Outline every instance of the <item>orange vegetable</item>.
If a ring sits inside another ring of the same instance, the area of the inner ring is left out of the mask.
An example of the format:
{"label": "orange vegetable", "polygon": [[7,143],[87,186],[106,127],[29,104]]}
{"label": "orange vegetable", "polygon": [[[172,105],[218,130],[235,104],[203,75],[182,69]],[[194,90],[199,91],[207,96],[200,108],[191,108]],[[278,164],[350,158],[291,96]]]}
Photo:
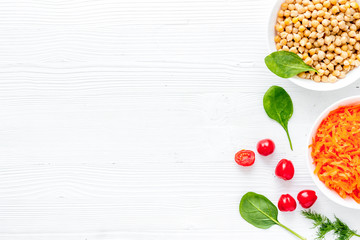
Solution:
{"label": "orange vegetable", "polygon": [[340,107],[330,112],[326,118],[322,121],[310,146],[311,148],[311,156],[316,167],[314,172],[318,177],[327,187],[336,191],[342,198],[351,197],[357,202],[360,203],[360,105],[356,105],[354,106],[348,106]]}

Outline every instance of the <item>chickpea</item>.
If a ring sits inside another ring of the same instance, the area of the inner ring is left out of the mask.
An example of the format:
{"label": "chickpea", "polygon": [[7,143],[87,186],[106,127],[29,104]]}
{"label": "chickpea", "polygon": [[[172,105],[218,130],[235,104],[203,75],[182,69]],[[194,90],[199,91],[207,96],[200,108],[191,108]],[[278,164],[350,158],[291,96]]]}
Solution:
{"label": "chickpea", "polygon": [[319,24],[317,27],[317,32],[321,33],[324,32],[324,28],[322,24]]}
{"label": "chickpea", "polygon": [[300,45],[304,47],[308,41],[308,39],[306,38],[304,38],[300,40]]}
{"label": "chickpea", "polygon": [[[339,37],[337,37],[334,43],[335,43],[336,46],[341,46],[342,44],[341,38]],[[283,38],[283,37],[282,36],[282,38]]]}
{"label": "chickpea", "polygon": [[335,55],[331,53],[327,53],[329,54],[326,54],[326,58],[330,60],[333,60],[335,56]]}
{"label": "chickpea", "polygon": [[348,9],[344,6],[346,5],[340,5],[339,8],[342,13],[343,13]]}
{"label": "chickpea", "polygon": [[340,10],[338,6],[333,6],[331,10],[332,14],[336,14],[340,12]]}
{"label": "chickpea", "polygon": [[330,25],[330,21],[328,19],[324,19],[322,22],[322,25],[326,27]]}
{"label": "chickpea", "polygon": [[335,50],[335,45],[334,44],[330,44],[328,47],[328,49],[330,52]]}
{"label": "chickpea", "polygon": [[306,64],[311,65],[313,63],[313,59],[312,59],[309,57],[307,57],[304,61]]}
{"label": "chickpea", "polygon": [[336,34],[340,31],[340,30],[339,26],[335,26],[333,29],[333,33]]}
{"label": "chickpea", "polygon": [[351,24],[350,29],[352,31],[356,31],[357,29],[356,25],[355,24]]}
{"label": "chickpea", "polygon": [[334,20],[331,20],[331,25],[334,27],[338,25],[338,21],[336,19],[332,19]]}
{"label": "chickpea", "polygon": [[332,42],[332,41],[331,37],[327,36],[325,38],[325,43],[326,45],[330,45]]}
{"label": "chickpea", "polygon": [[278,35],[276,35],[274,39],[275,41],[275,43],[280,43],[281,39],[282,38]]}
{"label": "chickpea", "polygon": [[356,39],[352,38],[351,39],[350,37],[349,42],[351,45],[355,45],[356,43]]}
{"label": "chickpea", "polygon": [[313,44],[311,42],[307,42],[305,46],[307,49],[311,49],[311,48]]}
{"label": "chickpea", "polygon": [[337,82],[338,78],[337,80],[337,76],[336,78],[335,76],[330,74],[328,78],[328,80],[330,83],[334,83]]}
{"label": "chickpea", "polygon": [[344,59],[348,58],[348,53],[345,51],[341,51],[343,52],[339,55]]}
{"label": "chickpea", "polygon": [[356,44],[355,42],[354,49],[358,51],[360,50],[360,44],[358,41]]}
{"label": "chickpea", "polygon": [[289,51],[289,47],[285,45],[285,46],[282,47],[282,50],[287,51]]}
{"label": "chickpea", "polygon": [[321,81],[321,77],[317,75],[312,79],[316,82],[320,82]]}
{"label": "chickpea", "polygon": [[293,17],[297,17],[299,15],[298,12],[299,11],[293,10],[292,9],[290,16]]}
{"label": "chickpea", "polygon": [[319,50],[318,55],[319,59],[322,60],[324,59],[326,54],[324,53],[326,52],[320,51]]}
{"label": "chickpea", "polygon": [[293,37],[294,41],[298,43],[299,41],[300,43],[301,38],[302,37],[298,34],[294,34]]}
{"label": "chickpea", "polygon": [[324,82],[328,82],[328,77],[326,76],[322,76],[321,81]]}
{"label": "chickpea", "polygon": [[340,29],[345,29],[346,27],[345,20],[344,22],[343,20],[339,22],[338,25]]}
{"label": "chickpea", "polygon": [[298,52],[297,48],[296,47],[292,47],[292,49],[291,47],[289,51],[294,53],[297,54]]}
{"label": "chickpea", "polygon": [[314,4],[310,4],[309,6],[308,4],[308,10],[310,11],[314,11],[315,9],[315,5]]}
{"label": "chickpea", "polygon": [[336,56],[335,59],[335,60],[337,63],[341,63],[343,60],[344,59],[340,56]]}
{"label": "chickpea", "polygon": [[340,74],[339,78],[342,79],[346,77],[346,72],[344,71],[343,70]]}
{"label": "chickpea", "polygon": [[[344,70],[343,69],[341,65],[336,65],[335,69],[340,71]],[[336,62],[336,61],[335,60],[335,62]],[[340,77],[340,74],[339,75]]]}
{"label": "chickpea", "polygon": [[311,22],[311,26],[316,28],[320,23],[318,22],[320,21],[314,20]]}
{"label": "chickpea", "polygon": [[341,44],[346,44],[348,40],[348,38],[344,36],[342,37],[341,38]]}
{"label": "chickpea", "polygon": [[350,5],[353,9],[358,9],[359,7],[358,3],[356,2],[351,2]]}
{"label": "chickpea", "polygon": [[340,47],[336,47],[338,48],[335,48],[335,53],[339,55],[343,52],[342,51]]}
{"label": "chickpea", "polygon": [[286,38],[288,42],[292,41],[293,39],[293,35],[292,34],[288,34]]}
{"label": "chickpea", "polygon": [[315,32],[311,32],[311,35],[310,33],[309,38],[315,39],[318,38],[317,35],[317,33]]}
{"label": "chickpea", "polygon": [[289,10],[285,10],[284,13],[284,17],[290,17],[291,13],[291,11]]}
{"label": "chickpea", "polygon": [[321,10],[319,10],[317,14],[319,18],[320,17],[324,17],[325,15],[325,11]]}
{"label": "chickpea", "polygon": [[337,77],[340,76],[340,71],[338,70],[334,70],[332,74]]}
{"label": "chickpea", "polygon": [[292,21],[291,18],[286,18],[284,22],[286,26],[287,26],[291,25]]}
{"label": "chickpea", "polygon": [[324,17],[326,19],[330,19],[331,17],[331,13],[329,12],[325,12]]}
{"label": "chickpea", "polygon": [[288,9],[288,4],[286,3],[282,3],[281,6],[281,10],[285,11],[286,10]]}

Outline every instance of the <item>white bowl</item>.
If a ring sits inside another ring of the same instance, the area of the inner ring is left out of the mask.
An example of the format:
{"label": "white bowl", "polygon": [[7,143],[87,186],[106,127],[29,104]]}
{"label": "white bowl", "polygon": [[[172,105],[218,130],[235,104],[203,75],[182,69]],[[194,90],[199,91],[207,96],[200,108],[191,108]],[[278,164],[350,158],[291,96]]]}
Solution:
{"label": "white bowl", "polygon": [[[311,150],[309,147],[307,150],[308,154],[308,158],[307,162],[310,173],[315,184],[325,196],[326,196],[331,200],[340,205],[350,208],[356,209],[360,209],[360,204],[355,201],[349,197],[345,199],[341,198],[336,192],[326,187],[324,183],[320,181],[318,177],[314,174],[315,166],[313,163],[313,160],[311,156]],[[341,106],[345,106],[355,104],[360,104],[360,95],[339,100],[322,112],[313,125],[309,134],[307,145],[308,147],[312,143],[312,139],[315,135],[318,128],[322,121],[331,111],[336,109]]]}
{"label": "white bowl", "polygon": [[[288,79],[297,85],[307,89],[319,91],[329,91],[339,89],[347,86],[353,83],[359,79],[360,73],[360,67],[357,67],[348,73],[344,79],[340,79],[334,83],[321,83],[315,82],[311,80],[305,79],[300,78],[296,76]],[[275,34],[275,26],[277,18],[277,14],[279,10],[281,5],[286,0],[276,0],[269,18],[268,27],[268,42],[270,51],[269,54],[272,52],[277,51],[274,40]]]}

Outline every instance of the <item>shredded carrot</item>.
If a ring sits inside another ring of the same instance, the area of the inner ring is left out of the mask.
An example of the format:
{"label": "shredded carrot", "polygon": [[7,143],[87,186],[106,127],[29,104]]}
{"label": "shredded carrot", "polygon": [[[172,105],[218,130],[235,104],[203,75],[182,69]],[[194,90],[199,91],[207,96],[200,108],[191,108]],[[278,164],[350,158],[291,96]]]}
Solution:
{"label": "shredded carrot", "polygon": [[360,105],[353,106],[346,106],[340,107],[330,112],[326,118],[322,121],[310,146],[312,151],[311,154],[315,168],[314,172],[323,183],[329,188],[335,191],[343,198],[349,197],[353,198],[356,202],[360,203]]}

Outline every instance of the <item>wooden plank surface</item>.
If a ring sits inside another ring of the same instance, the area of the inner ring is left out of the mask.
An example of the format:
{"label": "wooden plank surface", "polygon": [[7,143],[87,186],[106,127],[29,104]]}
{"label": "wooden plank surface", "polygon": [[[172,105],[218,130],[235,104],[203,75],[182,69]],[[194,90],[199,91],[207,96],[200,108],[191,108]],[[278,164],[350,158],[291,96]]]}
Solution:
{"label": "wooden plank surface", "polygon": [[[264,66],[263,59],[268,53],[266,36],[268,15],[274,0],[227,0],[96,0],[41,1],[2,0],[0,4],[0,214],[0,240],[102,240],[235,239],[291,239],[290,235],[277,227],[265,231],[256,229],[242,220],[237,212],[240,197],[249,190],[267,195],[274,203],[282,193],[296,194],[300,190],[308,188],[315,189],[305,164],[306,139],[312,123],[320,112],[331,103],[344,97],[359,94],[358,83],[336,92],[322,93],[307,91],[274,76]],[[295,152],[290,151],[286,137],[281,127],[267,117],[262,108],[262,96],[269,86],[277,84],[284,87],[294,99],[295,113],[289,125],[294,144]],[[240,169],[233,161],[234,152],[243,148],[254,149],[257,141],[267,137],[272,138],[277,144],[276,154],[267,158],[258,158],[253,168]],[[360,229],[357,223],[358,215],[331,202],[318,192],[319,199],[314,209],[330,215],[335,214],[347,221],[352,227]],[[293,181],[285,183],[274,177],[274,167],[281,158],[292,159],[297,170]],[[280,213],[280,220],[311,239],[310,224],[300,216],[299,209],[294,213]]]}

